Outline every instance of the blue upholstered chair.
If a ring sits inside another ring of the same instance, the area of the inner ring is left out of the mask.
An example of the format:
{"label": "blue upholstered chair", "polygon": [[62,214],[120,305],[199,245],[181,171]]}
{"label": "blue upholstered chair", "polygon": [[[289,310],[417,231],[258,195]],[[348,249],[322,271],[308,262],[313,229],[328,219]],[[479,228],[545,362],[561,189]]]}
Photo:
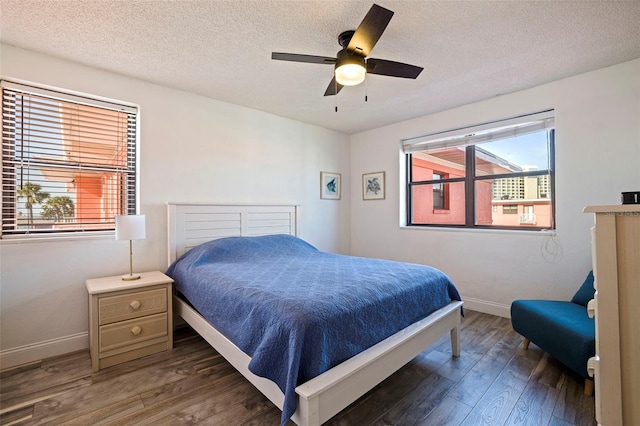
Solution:
{"label": "blue upholstered chair", "polygon": [[513,329],[525,338],[523,347],[528,350],[529,342],[533,342],[544,351],[573,371],[585,378],[585,394],[590,396],[593,392],[593,382],[588,376],[586,367],[588,359],[595,355],[595,323],[593,318],[589,318],[586,307],[587,303],[594,297],[594,281],[593,272],[590,272],[582,285],[570,301],[532,300],[515,300],[511,306],[511,318]]}

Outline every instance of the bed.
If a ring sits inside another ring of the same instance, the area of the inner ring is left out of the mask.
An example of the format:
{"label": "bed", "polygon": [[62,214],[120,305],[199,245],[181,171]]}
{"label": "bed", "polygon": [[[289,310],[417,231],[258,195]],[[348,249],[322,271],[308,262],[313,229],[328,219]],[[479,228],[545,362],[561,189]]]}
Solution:
{"label": "bed", "polygon": [[[283,411],[282,425],[290,418],[298,425],[321,425],[401,367],[446,333],[450,332],[453,356],[460,356],[459,329],[462,303],[453,284],[443,282],[443,273],[423,266],[323,253],[298,238],[298,207],[289,205],[236,205],[168,204],[169,248],[169,274],[173,276],[179,289],[174,296],[174,312],[185,320],[258,389]],[[374,303],[383,297],[365,285],[368,279],[341,286],[334,298],[349,301],[349,310],[332,301],[327,289],[337,279],[346,283],[346,275],[362,276],[358,273],[333,272],[339,263],[351,271],[363,270],[365,274],[380,275],[382,270],[394,268],[387,277],[399,276],[397,293],[386,299],[396,299],[402,309],[387,302],[379,305],[363,305],[358,313],[352,312],[362,297],[350,297],[361,288],[365,298],[371,292]],[[279,310],[279,317],[290,317],[291,329],[273,326],[274,320],[262,318],[265,312],[275,310],[269,303],[282,304],[281,299],[297,299],[309,312],[299,313],[299,306]],[[428,297],[407,292],[414,291],[407,274],[416,272],[442,282],[428,294],[438,306],[428,307]],[[240,288],[243,304],[235,306],[228,295],[240,279],[235,272],[223,277],[226,268],[238,268],[242,271],[256,270],[260,273]],[[258,339],[237,331],[237,324],[226,321],[234,316],[260,331]],[[355,321],[364,321],[366,332],[333,331],[337,326],[330,320],[350,324]],[[324,314],[323,307],[338,305],[340,318],[335,320]],[[316,310],[322,321],[304,327],[300,318],[316,318]],[[322,289],[319,299],[307,304],[314,287]],[[280,349],[274,335],[285,334],[286,345]],[[328,336],[332,333],[345,340],[344,344],[333,344]],[[275,354],[286,354],[283,365],[276,365]],[[315,275],[313,287],[305,287],[310,280],[309,275]],[[280,259],[281,252],[286,254],[286,265]],[[288,286],[283,284],[297,279],[297,283]],[[369,325],[380,322],[380,330]],[[393,315],[385,313],[387,304]],[[232,314],[222,312],[228,306]],[[207,275],[215,268],[215,276]],[[414,302],[410,309],[404,308]]]}

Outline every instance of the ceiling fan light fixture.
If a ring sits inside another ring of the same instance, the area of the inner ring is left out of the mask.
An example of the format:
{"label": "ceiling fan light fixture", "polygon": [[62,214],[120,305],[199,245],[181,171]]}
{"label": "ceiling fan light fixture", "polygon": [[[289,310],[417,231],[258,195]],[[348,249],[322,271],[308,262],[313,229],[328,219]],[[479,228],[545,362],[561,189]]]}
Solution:
{"label": "ceiling fan light fixture", "polygon": [[346,86],[352,86],[360,84],[365,80],[366,70],[364,63],[364,58],[351,55],[339,59],[335,66],[335,78],[337,83]]}

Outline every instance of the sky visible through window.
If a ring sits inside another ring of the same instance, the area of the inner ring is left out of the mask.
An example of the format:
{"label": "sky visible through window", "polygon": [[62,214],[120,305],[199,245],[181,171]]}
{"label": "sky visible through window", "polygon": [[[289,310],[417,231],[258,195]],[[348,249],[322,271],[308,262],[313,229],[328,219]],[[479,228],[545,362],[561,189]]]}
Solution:
{"label": "sky visible through window", "polygon": [[547,131],[538,132],[506,139],[485,143],[478,145],[484,149],[514,164],[521,166],[536,166],[538,170],[544,170],[549,169],[547,153]]}

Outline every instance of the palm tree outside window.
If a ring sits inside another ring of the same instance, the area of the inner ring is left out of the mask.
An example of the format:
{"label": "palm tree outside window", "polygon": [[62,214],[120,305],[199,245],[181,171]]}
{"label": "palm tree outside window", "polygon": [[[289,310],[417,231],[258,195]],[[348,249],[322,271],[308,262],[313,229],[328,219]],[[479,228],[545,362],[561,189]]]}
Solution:
{"label": "palm tree outside window", "polygon": [[41,203],[48,198],[49,198],[50,194],[42,191],[42,187],[38,183],[26,182],[17,191],[17,199],[25,199],[24,206],[28,213],[28,221],[27,228],[31,230],[34,226],[34,215],[33,213],[34,205]]}

